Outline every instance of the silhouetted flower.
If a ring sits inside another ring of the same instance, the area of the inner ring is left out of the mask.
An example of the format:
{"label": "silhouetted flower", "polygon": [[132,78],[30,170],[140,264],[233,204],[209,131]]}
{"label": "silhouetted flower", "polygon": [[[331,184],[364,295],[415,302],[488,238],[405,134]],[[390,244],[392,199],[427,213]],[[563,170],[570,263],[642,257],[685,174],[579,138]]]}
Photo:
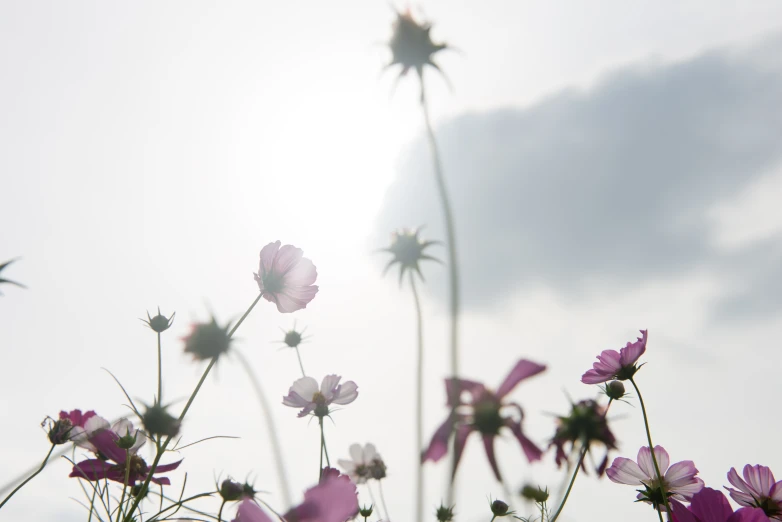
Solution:
{"label": "silhouetted flower", "polygon": [[446,44],[436,44],[432,41],[430,33],[432,26],[429,22],[420,24],[414,20],[410,11],[397,12],[397,17],[393,24],[393,32],[389,44],[392,54],[392,59],[388,67],[398,64],[402,66],[400,76],[404,75],[412,68],[422,77],[424,67],[428,65],[440,71],[439,67],[432,59],[434,54],[446,48]]}
{"label": "silhouetted flower", "polygon": [[260,253],[259,273],[253,274],[263,296],[267,301],[275,303],[279,312],[288,313],[305,308],[318,292],[318,286],[313,284],[317,277],[317,271],[311,260],[303,257],[303,251],[291,245],[280,246],[281,242],[277,241],[264,246]]}
{"label": "silhouetted flower", "polygon": [[424,253],[424,250],[431,245],[438,243],[437,241],[423,241],[419,238],[420,228],[414,230],[406,229],[399,230],[392,233],[392,238],[391,245],[383,250],[391,253],[394,257],[389,261],[384,270],[384,275],[394,264],[399,263],[400,267],[399,276],[400,286],[406,271],[414,270],[423,279],[419,264],[420,260],[431,260],[440,262],[439,260]]}
{"label": "silhouetted flower", "polygon": [[218,357],[227,352],[230,346],[231,340],[228,334],[230,330],[230,324],[223,328],[218,325],[214,316],[209,323],[201,323],[191,325],[191,333],[182,339],[185,341],[185,353],[192,353],[195,359],[200,360],[206,360]]}
{"label": "silhouetted flower", "polygon": [[179,433],[181,425],[179,419],[169,414],[165,407],[159,404],[154,404],[153,406],[147,407],[142,419],[145,428],[150,435],[162,435],[170,437],[174,437]]}
{"label": "silhouetted flower", "polygon": [[161,333],[168,329],[173,323],[176,312],[175,312],[168,318],[161,314],[159,306],[157,316],[151,317],[148,311],[147,313],[149,319],[145,320],[141,319],[149,328],[158,333]]}
{"label": "silhouetted flower", "polygon": [[[556,447],[555,460],[558,467],[569,459],[564,447],[569,444],[571,449],[576,447],[577,442],[580,448],[586,446],[589,450],[594,442],[602,443],[607,449],[604,457],[596,469],[598,476],[603,474],[608,462],[609,450],[616,449],[616,440],[607,423],[605,416],[605,408],[601,406],[594,400],[582,400],[572,406],[570,416],[558,416],[556,432],[549,445]],[[585,462],[583,459],[581,465],[583,470],[586,471]]]}
{"label": "silhouetted flower", "polygon": [[641,330],[642,337],[637,338],[637,341],[633,343],[628,342],[627,345],[618,352],[615,350],[605,350],[597,357],[599,361],[593,364],[593,368],[584,373],[581,380],[586,384],[595,384],[605,382],[612,379],[625,380],[632,378],[639,368],[635,364],[640,357],[646,351],[647,335],[648,330]]}

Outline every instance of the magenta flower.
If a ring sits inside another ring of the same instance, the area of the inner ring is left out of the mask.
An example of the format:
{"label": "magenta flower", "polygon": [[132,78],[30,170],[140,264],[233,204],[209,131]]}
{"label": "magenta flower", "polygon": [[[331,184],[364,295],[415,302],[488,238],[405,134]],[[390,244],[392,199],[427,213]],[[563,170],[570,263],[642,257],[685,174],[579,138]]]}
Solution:
{"label": "magenta flower", "polygon": [[83,432],[84,424],[92,417],[96,415],[94,411],[89,411],[83,415],[81,410],[76,409],[69,412],[63,411],[60,412],[57,420],[49,419],[49,426],[48,437],[53,444],[64,444],[72,440]]}
{"label": "magenta flower", "polygon": [[321,418],[329,415],[329,404],[336,404],[345,405],[354,401],[358,395],[356,382],[348,381],[342,384],[338,384],[342,377],[335,375],[326,375],[319,388],[317,381],[311,377],[304,377],[296,380],[290,388],[287,396],[283,397],[283,404],[295,408],[303,408],[297,417],[302,417],[312,413],[316,416]]}
{"label": "magenta flower", "polygon": [[267,245],[261,250],[259,272],[254,277],[264,298],[268,301],[276,304],[279,312],[288,313],[305,308],[318,292],[318,286],[313,285],[317,277],[317,271],[311,260],[303,257],[303,251],[291,245],[280,246],[281,242],[277,241]]}
{"label": "magenta flower", "polygon": [[741,508],[734,513],[732,508],[724,494],[711,488],[705,487],[693,496],[690,507],[686,507],[676,500],[671,500],[672,516],[672,522],[768,522],[768,518],[762,510],[757,508]]}
{"label": "magenta flower", "polygon": [[768,517],[778,520],[782,520],[782,481],[776,482],[773,474],[768,467],[759,465],[752,466],[748,464],[743,467],[743,480],[738,474],[735,468],[731,468],[727,476],[729,482],[739,490],[725,487],[734,501],[743,506],[750,507],[756,507],[762,509]]}
{"label": "magenta flower", "polygon": [[[579,444],[582,449],[585,445],[588,451],[592,451],[594,443],[599,443],[606,447],[606,452],[600,463],[596,468],[597,476],[602,476],[608,464],[609,451],[617,448],[615,437],[609,427],[606,418],[606,408],[599,405],[595,400],[583,400],[572,405],[570,416],[558,416],[555,434],[551,440],[549,447],[555,447],[555,461],[558,467],[568,462],[568,456]],[[581,468],[586,473],[585,458],[581,463]],[[570,445],[570,449],[567,453],[565,447]]]}
{"label": "magenta flower", "polygon": [[638,369],[635,363],[646,350],[647,336],[647,330],[641,330],[642,337],[637,338],[637,341],[633,343],[628,342],[627,345],[618,352],[615,350],[605,350],[597,357],[599,361],[593,364],[593,369],[586,371],[582,377],[582,382],[586,384],[595,384],[605,382],[612,379],[625,380],[632,378]]}
{"label": "magenta flower", "polygon": [[[502,400],[513,390],[518,383],[545,370],[545,366],[524,359],[519,361],[495,392],[488,389],[481,383],[460,379],[446,379],[446,388],[449,407],[453,408],[452,413],[436,431],[427,450],[422,457],[422,461],[437,461],[447,454],[451,433],[455,431],[455,452],[454,475],[468,437],[474,431],[481,434],[488,459],[497,480],[502,481],[494,453],[494,440],[503,426],[509,428],[521,445],[522,449],[530,462],[541,459],[542,451],[523,434],[521,424],[523,413],[521,406],[515,403],[506,403]],[[466,402],[460,395],[459,403],[454,406],[450,400],[456,385],[468,396]],[[518,418],[502,415],[504,409],[514,409],[518,414]]]}
{"label": "magenta flower", "polygon": [[[617,483],[644,487],[637,496],[637,500],[649,503],[657,509],[664,509],[664,501],[660,491],[660,485],[649,448],[645,446],[639,449],[636,463],[629,459],[621,457],[616,458],[606,472],[610,480]],[[655,455],[662,477],[662,485],[668,499],[674,499],[680,501],[689,501],[695,493],[699,492],[704,487],[704,482],[695,476],[698,472],[692,461],[684,461],[673,464],[669,468],[670,460],[667,451],[659,445],[654,448]]]}
{"label": "magenta flower", "polygon": [[[75,443],[94,452],[98,458],[85,460],[75,464],[69,476],[94,481],[111,480],[124,484],[127,471],[129,485],[145,481],[149,474],[149,468],[145,461],[137,453],[146,441],[146,436],[139,430],[134,429],[133,424],[126,419],[121,419],[110,426],[107,420],[94,415],[85,422],[84,431],[80,433],[78,439],[74,438]],[[160,465],[155,469],[154,474],[172,471],[180,465],[181,460],[170,464]],[[163,485],[171,484],[167,477],[153,477],[151,481]]]}

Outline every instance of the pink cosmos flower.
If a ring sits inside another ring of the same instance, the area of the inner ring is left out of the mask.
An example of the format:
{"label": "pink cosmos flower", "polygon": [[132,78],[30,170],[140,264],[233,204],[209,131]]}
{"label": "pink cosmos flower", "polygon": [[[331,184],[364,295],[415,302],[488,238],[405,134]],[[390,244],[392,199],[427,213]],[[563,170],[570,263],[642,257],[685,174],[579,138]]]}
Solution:
{"label": "pink cosmos flower", "polygon": [[64,444],[71,441],[83,431],[84,424],[92,417],[96,415],[94,411],[89,411],[84,414],[78,409],[69,412],[63,411],[60,412],[57,420],[50,419],[49,431],[48,435],[50,440],[53,444]]}
{"label": "pink cosmos flower", "polygon": [[635,364],[640,357],[646,350],[647,336],[647,330],[641,330],[642,337],[637,338],[637,341],[633,343],[628,342],[627,345],[618,352],[615,350],[605,350],[597,357],[599,362],[593,363],[593,369],[586,371],[581,379],[584,384],[595,384],[605,382],[612,379],[626,380],[632,377],[637,372],[638,368]]}
{"label": "pink cosmos flower", "polygon": [[[530,462],[541,459],[542,451],[522,433],[521,423],[523,412],[519,404],[502,401],[515,387],[518,383],[545,370],[546,366],[522,359],[514,367],[499,387],[496,392],[490,390],[481,383],[462,379],[446,379],[446,388],[449,407],[453,408],[452,412],[442,425],[437,429],[427,449],[422,457],[422,461],[437,461],[447,454],[451,433],[455,431],[455,452],[454,475],[468,437],[474,431],[480,433],[489,462],[498,481],[502,481],[494,453],[494,440],[499,434],[502,427],[509,428],[521,445],[524,452]],[[459,402],[454,406],[452,402],[454,387],[457,386],[467,396],[458,398]],[[504,409],[515,410],[519,418],[501,415]]]}
{"label": "pink cosmos flower", "polygon": [[[610,480],[617,483],[645,487],[637,496],[638,500],[649,503],[657,509],[665,509],[655,468],[649,448],[645,446],[639,449],[636,463],[629,459],[621,457],[616,458],[606,472]],[[663,487],[668,498],[680,501],[689,501],[695,493],[699,492],[704,487],[704,482],[695,476],[698,472],[692,461],[684,461],[673,464],[669,468],[670,460],[667,451],[659,445],[654,447],[654,452],[663,480]]]}
{"label": "pink cosmos flower", "polygon": [[283,404],[295,408],[303,408],[297,417],[302,417],[312,413],[320,418],[329,415],[329,404],[336,404],[345,405],[354,401],[358,395],[356,382],[348,381],[342,384],[338,384],[342,377],[335,375],[327,375],[323,380],[319,388],[316,379],[307,376],[296,380],[290,388],[287,396],[283,397]]}
{"label": "pink cosmos flower", "polygon": [[[134,429],[133,425],[128,419],[121,419],[110,426],[107,420],[96,415],[86,421],[83,430],[73,442],[80,446],[94,452],[98,458],[85,460],[75,464],[69,476],[93,481],[110,480],[124,484],[127,470],[129,468],[128,478],[130,486],[140,481],[145,481],[149,473],[149,468],[145,461],[137,453],[146,441],[146,436],[139,430]],[[180,465],[181,460],[174,463],[157,466],[154,473],[164,473],[175,469]],[[167,477],[152,477],[152,481],[158,484],[167,485],[171,483]]]}
{"label": "pink cosmos flower", "polygon": [[782,481],[776,482],[773,474],[768,467],[760,465],[751,466],[748,464],[743,467],[743,480],[738,474],[735,468],[731,468],[727,476],[729,482],[739,490],[725,487],[734,501],[743,506],[761,508],[769,518],[782,520]]}
{"label": "pink cosmos flower", "polygon": [[276,304],[279,312],[288,313],[305,308],[318,292],[318,286],[313,285],[317,277],[317,271],[311,260],[303,257],[303,251],[291,245],[280,246],[282,242],[276,241],[267,245],[261,250],[259,272],[254,277],[264,298],[268,301]]}
{"label": "pink cosmos flower", "polygon": [[686,507],[676,500],[671,500],[672,516],[672,522],[768,522],[768,518],[761,508],[741,508],[734,513],[732,508],[724,494],[711,488],[705,487],[693,496],[690,507]]}

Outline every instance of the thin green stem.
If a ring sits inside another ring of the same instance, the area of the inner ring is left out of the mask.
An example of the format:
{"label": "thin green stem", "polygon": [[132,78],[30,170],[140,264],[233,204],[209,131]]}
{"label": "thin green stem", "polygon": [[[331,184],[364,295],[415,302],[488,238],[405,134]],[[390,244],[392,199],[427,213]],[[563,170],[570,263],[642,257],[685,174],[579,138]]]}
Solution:
{"label": "thin green stem", "polygon": [[222,522],[222,512],[224,507],[226,503],[226,501],[227,500],[223,499],[218,512],[218,519],[217,517],[218,522]]}
{"label": "thin green stem", "polygon": [[295,349],[300,367],[302,374],[303,377],[307,377],[303,366],[302,360],[298,346],[296,346]]}
{"label": "thin green stem", "polygon": [[40,467],[26,479],[9,493],[5,498],[0,505],[1,509],[14,495],[17,492],[29,482],[42,471],[45,467],[55,447],[55,444],[52,444],[47,454]]}
{"label": "thin green stem", "polygon": [[325,440],[325,435],[323,423],[321,417],[321,436],[323,452],[325,455],[327,466],[330,467],[330,461]]}
{"label": "thin green stem", "polygon": [[[658,481],[659,487],[669,520],[671,519],[671,512],[663,479],[655,454],[650,432],[648,418],[643,399],[639,389],[632,376],[629,380],[637,393],[642,410],[647,438],[648,443]],[[662,522],[662,516],[658,508],[658,513]]]}
{"label": "thin green stem", "polygon": [[[428,139],[432,155],[436,181],[441,201],[446,228],[449,262],[450,302],[451,324],[450,338],[451,342],[451,376],[454,380],[450,399],[455,408],[461,391],[459,387],[459,355],[458,326],[460,306],[459,277],[456,242],[455,223],[444,177],[441,159],[430,118],[428,104],[425,93],[423,78],[421,76],[421,101]],[[449,482],[448,495],[448,505],[453,504],[456,470],[455,447],[451,457],[452,478]]]}
{"label": "thin green stem", "polygon": [[323,453],[325,445],[324,431],[323,422],[323,417],[319,417],[319,424],[321,436],[320,439],[320,452],[319,475],[318,473],[319,478],[318,481],[320,481],[322,477],[323,469]]}
{"label": "thin green stem", "polygon": [[[169,435],[157,452],[153,462],[149,468],[146,478],[140,489],[139,494],[135,497],[131,508],[124,518],[124,522],[131,522],[133,512],[136,510],[143,496],[148,489],[151,479],[168,445],[173,437]],[[181,423],[187,413],[210,371],[217,361],[217,357],[214,357],[209,363],[182,411],[178,419]],[[239,320],[228,333],[228,338],[231,338],[259,301],[264,294],[260,293]]]}
{"label": "thin green stem", "polygon": [[125,468],[125,475],[123,484],[123,488],[120,501],[117,510],[117,522],[120,521],[123,514],[122,507],[123,506],[129,481],[130,467],[129,463],[130,459],[130,454],[128,449],[125,450],[126,455]]}
{"label": "thin green stem", "polygon": [[382,482],[381,480],[378,480],[378,487],[381,499],[381,501],[383,505],[383,510],[385,514],[385,521],[390,522],[390,517],[386,501],[384,497],[384,493],[383,489]]}
{"label": "thin green stem", "polygon": [[[365,484],[371,500],[373,506],[377,508],[379,515],[383,515],[383,513],[381,513],[380,505],[376,502],[374,495],[370,486],[370,482],[368,480]],[[387,516],[382,516],[384,520]],[[381,516],[380,516],[377,518],[381,518]]]}
{"label": "thin green stem", "polygon": [[422,314],[419,296],[416,287],[414,274],[410,270],[410,284],[415,304],[417,327],[417,359],[416,382],[417,391],[416,402],[416,453],[415,457],[416,473],[415,491],[416,505],[416,515],[415,520],[418,522],[423,522],[423,503],[424,493],[423,464],[422,460],[423,450],[423,331]]}
{"label": "thin green stem", "polygon": [[157,403],[162,405],[162,361],[161,338],[161,333],[157,331],[157,341],[158,363],[158,386]]}
{"label": "thin green stem", "polygon": [[493,515],[492,520],[491,518],[490,522],[494,522],[495,518],[496,520],[496,515]]}
{"label": "thin green stem", "polygon": [[240,364],[247,375],[254,390],[261,408],[264,418],[272,448],[279,484],[285,504],[288,508],[292,506],[292,502],[285,465],[283,461],[283,453],[280,444],[272,412],[268,400],[252,367],[242,352],[234,349],[233,353],[238,359]]}

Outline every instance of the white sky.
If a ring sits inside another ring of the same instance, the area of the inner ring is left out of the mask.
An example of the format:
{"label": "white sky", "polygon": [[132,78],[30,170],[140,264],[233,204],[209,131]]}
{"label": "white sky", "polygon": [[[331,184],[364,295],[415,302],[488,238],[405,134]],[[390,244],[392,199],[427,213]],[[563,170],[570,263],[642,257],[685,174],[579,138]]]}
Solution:
{"label": "white sky", "polygon": [[[125,413],[122,394],[101,367],[114,371],[133,396],[151,402],[155,379],[155,337],[136,320],[160,305],[164,312],[178,311],[175,325],[164,338],[167,397],[186,397],[203,369],[181,353],[188,321],[206,319],[212,309],[221,321],[237,318],[258,292],[252,279],[261,246],[276,239],[302,247],[318,267],[320,292],[308,310],[284,317],[264,301],[238,333],[240,349],[252,359],[274,404],[295,491],[313,484],[318,450],[317,428],[278,403],[299,371],[294,356],[270,343],[296,320],[314,336],[302,353],[306,369],[318,378],[333,372],[359,383],[360,399],[336,414],[327,434],[332,458],[345,457],[350,443],[374,441],[390,468],[385,490],[393,520],[412,518],[414,325],[411,297],[398,289],[395,278],[383,279],[372,225],[403,149],[422,132],[415,82],[407,79],[391,95],[394,72],[381,75],[393,13],[385,1],[299,2],[0,2],[0,261],[23,256],[2,275],[29,285],[26,291],[3,285],[0,301],[0,346],[3,356],[0,402],[6,421],[0,483],[10,479],[42,458],[49,447],[37,424],[62,409],[94,409],[108,418]],[[693,459],[708,484],[719,489],[730,466],[760,463],[782,472],[771,397],[777,397],[779,317],[726,325],[708,325],[700,311],[731,283],[705,271],[696,277],[660,280],[618,297],[597,280],[586,300],[574,302],[544,287],[514,298],[514,306],[494,316],[466,316],[463,325],[465,375],[495,387],[519,357],[550,364],[548,372],[519,386],[514,395],[527,409],[529,432],[541,445],[554,431],[546,412],[566,412],[565,390],[577,400],[593,393],[577,380],[603,348],[619,348],[641,328],[650,328],[649,363],[639,377],[652,418],[654,440],[668,448],[673,461]],[[583,2],[431,1],[419,7],[436,24],[432,35],[461,49],[437,57],[455,89],[431,75],[432,108],[438,122],[469,111],[527,106],[563,88],[583,88],[621,64],[676,61],[716,47],[748,46],[782,30],[780,2]],[[186,451],[184,465],[191,493],[210,488],[215,474],[252,475],[274,504],[277,485],[263,422],[246,379],[237,366],[227,359],[208,380],[184,426],[186,441],[217,434],[242,436],[240,441],[212,441]],[[55,463],[2,510],[0,520],[81,520],[80,492],[65,461]],[[780,232],[774,180],[714,210],[719,243],[727,249]],[[653,512],[633,503],[633,489],[590,478],[578,482],[563,520],[656,520]],[[462,466],[457,510],[462,520],[485,519],[487,496],[501,496],[476,439],[469,440]],[[447,322],[427,301],[427,434],[442,420]],[[500,443],[501,465],[513,488],[528,479],[558,487],[552,456],[530,468],[512,441]],[[639,409],[618,405],[614,425],[623,456],[633,457],[644,441]],[[428,467],[428,506],[439,503],[446,464]]]}

